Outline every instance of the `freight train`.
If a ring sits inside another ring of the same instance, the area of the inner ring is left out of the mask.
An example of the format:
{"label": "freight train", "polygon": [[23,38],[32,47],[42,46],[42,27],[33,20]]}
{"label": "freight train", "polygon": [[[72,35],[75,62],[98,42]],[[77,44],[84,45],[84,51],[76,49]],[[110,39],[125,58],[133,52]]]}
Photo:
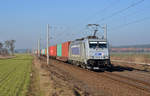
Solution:
{"label": "freight train", "polygon": [[[109,46],[107,40],[105,39],[101,39],[95,36],[89,36],[84,38],[73,40],[75,41],[70,41],[62,43],[63,44],[58,44],[54,46],[49,46],[49,54],[50,58],[54,58],[62,61],[67,62],[71,64],[79,66],[83,68],[92,69],[90,70],[110,68],[112,67],[112,63],[111,65],[110,61]],[[41,50],[40,54],[46,56],[47,51],[45,50],[47,49],[41,49]]]}

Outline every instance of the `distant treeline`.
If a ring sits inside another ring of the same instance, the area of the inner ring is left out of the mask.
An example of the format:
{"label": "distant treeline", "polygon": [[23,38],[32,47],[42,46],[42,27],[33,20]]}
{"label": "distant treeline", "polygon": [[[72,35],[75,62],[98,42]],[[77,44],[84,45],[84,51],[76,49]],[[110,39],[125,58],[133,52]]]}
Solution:
{"label": "distant treeline", "polygon": [[110,48],[111,52],[150,52],[150,44],[146,44],[144,45],[137,45],[123,46],[115,46],[111,47],[111,50]]}

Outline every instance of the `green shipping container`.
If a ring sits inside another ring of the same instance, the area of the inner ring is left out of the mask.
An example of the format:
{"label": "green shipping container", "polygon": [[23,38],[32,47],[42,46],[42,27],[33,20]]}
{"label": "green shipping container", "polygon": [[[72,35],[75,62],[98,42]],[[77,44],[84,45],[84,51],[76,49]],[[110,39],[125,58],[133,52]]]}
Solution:
{"label": "green shipping container", "polygon": [[59,44],[57,46],[57,56],[62,56],[62,46],[63,45]]}

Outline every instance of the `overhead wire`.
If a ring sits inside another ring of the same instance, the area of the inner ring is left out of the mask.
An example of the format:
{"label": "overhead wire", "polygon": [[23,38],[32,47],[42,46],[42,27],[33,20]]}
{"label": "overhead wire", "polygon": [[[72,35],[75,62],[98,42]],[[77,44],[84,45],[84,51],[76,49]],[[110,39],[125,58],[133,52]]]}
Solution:
{"label": "overhead wire", "polygon": [[[125,24],[120,25],[116,27],[111,28],[111,30],[113,30],[120,29],[120,28],[128,26],[128,25],[137,23],[150,19],[150,16],[146,17],[145,17],[141,19],[135,20],[131,22],[129,22]],[[110,30],[110,29],[109,28],[109,30]]]}
{"label": "overhead wire", "polygon": [[138,1],[129,5],[129,6],[120,10],[115,12],[108,16],[104,17],[101,19],[97,21],[96,22],[96,23],[104,21],[109,19],[112,18],[112,17],[117,15],[125,11],[138,5],[143,2],[145,1],[143,0],[139,0],[141,1]]}
{"label": "overhead wire", "polygon": [[116,0],[113,2],[109,3],[109,5],[105,7],[104,8],[99,10],[94,14],[90,15],[92,16],[87,17],[87,19],[83,21],[86,21],[87,22],[93,19],[93,17],[99,16],[98,15],[103,13],[103,15],[105,11],[106,13],[106,10],[110,8],[114,5],[118,3],[115,3],[120,1],[121,0]]}

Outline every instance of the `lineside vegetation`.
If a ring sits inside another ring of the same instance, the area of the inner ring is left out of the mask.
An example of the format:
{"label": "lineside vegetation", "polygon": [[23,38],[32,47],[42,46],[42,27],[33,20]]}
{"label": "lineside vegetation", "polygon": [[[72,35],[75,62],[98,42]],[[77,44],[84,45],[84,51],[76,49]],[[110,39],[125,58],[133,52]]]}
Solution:
{"label": "lineside vegetation", "polygon": [[117,60],[117,59],[131,62],[145,63],[150,63],[150,58],[149,60],[150,56],[150,53],[111,53],[111,59],[113,60]]}
{"label": "lineside vegetation", "polygon": [[150,53],[111,53],[111,57],[118,57],[123,58],[127,58],[140,57],[138,58],[142,57],[146,58],[150,58]]}

